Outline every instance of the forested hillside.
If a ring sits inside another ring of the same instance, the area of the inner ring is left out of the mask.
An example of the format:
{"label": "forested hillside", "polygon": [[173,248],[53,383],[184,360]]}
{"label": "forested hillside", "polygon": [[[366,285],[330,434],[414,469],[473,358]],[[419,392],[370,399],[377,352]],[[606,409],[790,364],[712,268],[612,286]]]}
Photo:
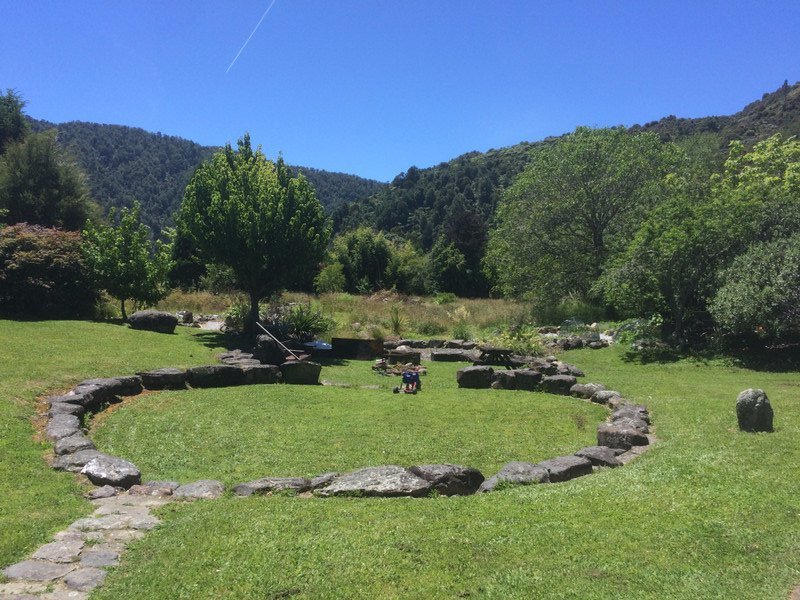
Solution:
{"label": "forested hillside", "polygon": [[[501,193],[528,162],[530,150],[538,144],[524,143],[484,153],[472,152],[431,168],[419,169],[412,167],[405,173],[401,174],[386,188],[349,206],[342,207],[333,214],[336,231],[351,229],[358,225],[370,225],[384,231],[397,233],[409,238],[424,250],[428,250],[440,234],[445,233],[453,218],[465,211],[478,215],[486,221],[491,218]],[[631,127],[632,132],[653,131],[663,140],[711,146],[719,151],[716,157],[717,166],[721,168],[730,140],[741,140],[747,148],[777,132],[787,136],[800,134],[800,84],[790,85],[786,83],[774,92],[765,94],[762,99],[752,103],[736,114],[689,119],[670,116],[658,121]]]}
{"label": "forested hillside", "polygon": [[[57,124],[30,119],[31,127],[35,131],[57,128],[59,143],[67,149],[87,175],[93,198],[107,211],[110,207],[131,206],[134,200],[141,201],[143,221],[156,231],[172,223],[172,216],[180,203],[187,182],[196,167],[217,149],[177,137],[148,132],[142,129],[124,126],[81,122],[72,122]],[[385,184],[353,175],[332,172],[306,167],[293,167],[303,173],[312,183],[322,204],[330,211],[339,205],[376,192]]]}

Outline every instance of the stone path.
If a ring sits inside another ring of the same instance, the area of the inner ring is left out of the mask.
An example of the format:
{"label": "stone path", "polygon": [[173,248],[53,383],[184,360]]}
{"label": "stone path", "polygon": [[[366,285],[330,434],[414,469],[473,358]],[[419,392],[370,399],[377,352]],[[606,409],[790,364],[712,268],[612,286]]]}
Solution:
{"label": "stone path", "polygon": [[[87,598],[92,590],[104,582],[107,567],[115,566],[129,543],[140,538],[161,521],[151,513],[151,509],[162,506],[172,500],[171,496],[138,495],[127,492],[106,498],[99,498],[91,501],[95,508],[94,513],[88,517],[77,520],[66,529],[55,534],[52,541],[40,547],[29,559],[5,568],[2,572],[9,582],[0,584],[0,599],[9,600],[45,599],[50,600],[79,600]],[[145,493],[153,493],[153,488],[141,486],[146,489]]]}

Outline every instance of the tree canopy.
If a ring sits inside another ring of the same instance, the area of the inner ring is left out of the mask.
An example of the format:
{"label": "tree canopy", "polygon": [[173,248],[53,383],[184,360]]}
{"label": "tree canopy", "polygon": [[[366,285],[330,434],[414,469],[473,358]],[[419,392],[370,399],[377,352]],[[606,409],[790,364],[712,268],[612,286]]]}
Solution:
{"label": "tree canopy", "polygon": [[0,155],[12,143],[21,141],[29,132],[29,125],[25,118],[23,111],[25,102],[14,90],[8,89],[5,95],[0,95]]}
{"label": "tree canopy", "polygon": [[313,188],[302,175],[294,176],[281,158],[275,164],[266,159],[260,149],[252,150],[249,135],[245,135],[238,143],[237,151],[228,145],[197,169],[187,186],[178,216],[178,228],[194,240],[206,260],[230,266],[239,287],[250,296],[250,327],[254,327],[258,316],[258,302],[263,298],[285,287],[309,284],[318,269],[330,237],[330,227]]}

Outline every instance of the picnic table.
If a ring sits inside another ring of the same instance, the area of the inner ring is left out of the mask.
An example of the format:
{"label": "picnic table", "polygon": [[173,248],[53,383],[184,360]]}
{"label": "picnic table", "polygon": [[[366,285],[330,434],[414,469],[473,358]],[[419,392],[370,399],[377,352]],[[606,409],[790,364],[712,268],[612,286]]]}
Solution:
{"label": "picnic table", "polygon": [[515,368],[512,361],[512,356],[515,352],[511,349],[485,345],[479,347],[480,354],[476,363],[487,365],[505,366],[507,370]]}

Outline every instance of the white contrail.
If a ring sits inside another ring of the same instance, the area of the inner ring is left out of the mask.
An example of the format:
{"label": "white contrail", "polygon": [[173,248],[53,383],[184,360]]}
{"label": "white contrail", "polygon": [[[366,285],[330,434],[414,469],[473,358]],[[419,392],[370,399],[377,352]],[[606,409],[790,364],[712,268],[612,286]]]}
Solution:
{"label": "white contrail", "polygon": [[247,45],[267,15],[275,4],[276,0],[272,0],[272,1],[253,30],[240,49],[226,70],[226,74],[228,73]]}

